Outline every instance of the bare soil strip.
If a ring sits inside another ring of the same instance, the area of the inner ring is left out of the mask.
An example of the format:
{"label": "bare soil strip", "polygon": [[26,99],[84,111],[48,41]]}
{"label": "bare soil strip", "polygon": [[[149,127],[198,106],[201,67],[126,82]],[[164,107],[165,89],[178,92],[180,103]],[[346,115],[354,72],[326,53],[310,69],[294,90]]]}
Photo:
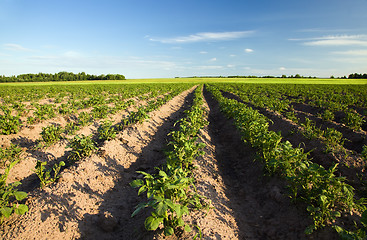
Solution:
{"label": "bare soil strip", "polygon": [[0,231],[3,239],[143,239],[152,239],[154,233],[149,233],[142,229],[145,217],[141,216],[131,219],[130,216],[134,208],[141,200],[135,189],[131,188],[129,184],[137,175],[136,170],[153,171],[154,166],[160,166],[164,157],[162,150],[166,143],[166,136],[175,122],[182,114],[184,109],[190,104],[185,102],[192,98],[193,87],[174,98],[158,110],[151,113],[149,120],[140,125],[127,128],[114,140],[105,142],[102,148],[104,154],[91,156],[63,172],[62,177],[58,183],[32,193],[28,201],[30,211],[24,215],[12,217],[3,224]]}

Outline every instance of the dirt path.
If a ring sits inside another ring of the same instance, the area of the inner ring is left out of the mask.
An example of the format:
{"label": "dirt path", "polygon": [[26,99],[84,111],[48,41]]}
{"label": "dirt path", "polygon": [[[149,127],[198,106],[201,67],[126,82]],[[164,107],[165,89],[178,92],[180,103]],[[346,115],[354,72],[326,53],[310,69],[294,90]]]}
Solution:
{"label": "dirt path", "polygon": [[192,98],[193,87],[174,98],[158,110],[151,113],[149,120],[138,126],[133,126],[128,128],[114,140],[106,142],[102,148],[103,155],[93,155],[63,172],[62,177],[58,183],[33,193],[28,201],[30,209],[25,215],[12,218],[1,226],[1,236],[5,239],[132,239],[143,238],[152,239],[152,233],[142,232],[144,216],[133,219],[129,218],[135,206],[140,202],[135,189],[130,188],[129,184],[136,176],[136,170],[148,170],[161,164],[163,157],[162,148],[166,145],[165,138],[176,120],[182,115],[183,111],[190,103],[186,103]]}

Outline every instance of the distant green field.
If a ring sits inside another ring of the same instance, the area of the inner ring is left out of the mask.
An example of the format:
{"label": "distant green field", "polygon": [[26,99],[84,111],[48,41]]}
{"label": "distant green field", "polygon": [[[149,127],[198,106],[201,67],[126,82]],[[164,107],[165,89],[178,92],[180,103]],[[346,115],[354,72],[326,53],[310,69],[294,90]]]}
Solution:
{"label": "distant green field", "polygon": [[353,85],[358,84],[367,84],[367,79],[326,79],[318,78],[314,79],[302,78],[298,79],[294,78],[289,79],[287,78],[153,78],[151,79],[139,79],[117,80],[108,80],[86,81],[45,82],[38,82],[4,83],[0,83],[0,86],[20,86],[29,85],[27,86],[36,85],[69,85],[92,84],[134,84],[157,83],[217,83],[221,83],[225,82],[232,83],[269,83],[274,84],[278,83],[283,84],[349,84]]}

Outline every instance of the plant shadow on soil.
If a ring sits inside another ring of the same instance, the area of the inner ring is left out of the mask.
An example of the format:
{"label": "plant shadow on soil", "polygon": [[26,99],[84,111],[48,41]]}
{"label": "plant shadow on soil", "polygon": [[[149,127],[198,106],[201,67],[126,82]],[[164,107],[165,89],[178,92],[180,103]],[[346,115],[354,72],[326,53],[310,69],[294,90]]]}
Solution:
{"label": "plant shadow on soil", "polygon": [[[145,192],[139,196],[137,194],[138,189],[133,188],[128,184],[136,179],[143,177],[135,171],[144,171],[150,173],[155,171],[154,167],[160,167],[164,162],[164,155],[163,151],[167,144],[167,135],[174,127],[175,122],[183,116],[183,112],[192,104],[193,96],[193,91],[186,96],[184,105],[177,111],[171,114],[158,129],[154,134],[149,136],[150,142],[142,149],[141,153],[135,153],[134,149],[129,149],[125,142],[120,143],[127,148],[127,152],[136,156],[136,161],[131,164],[129,168],[125,168],[116,161],[118,160],[105,155],[107,166],[99,166],[99,171],[104,172],[106,168],[119,176],[119,180],[115,183],[114,187],[102,196],[103,201],[99,206],[97,214],[85,214],[79,222],[79,230],[81,234],[81,239],[153,239],[157,233],[153,232],[148,232],[144,227],[144,219],[150,215],[150,210],[146,209],[133,218],[131,218],[131,214],[139,203],[147,201]],[[157,124],[153,120],[152,124]]]}
{"label": "plant shadow on soil", "polygon": [[306,211],[306,206],[303,204],[294,204],[287,196],[286,182],[276,177],[264,176],[263,168],[258,160],[255,150],[241,140],[240,133],[233,124],[233,120],[229,120],[220,112],[219,105],[212,97],[211,94],[204,89],[204,95],[208,104],[210,109],[209,116],[209,133],[216,148],[216,157],[218,162],[219,172],[222,176],[226,189],[226,194],[229,199],[231,207],[234,213],[239,230],[238,239],[331,239],[335,237],[334,233],[329,229],[325,229],[311,235],[305,235],[304,231],[312,222]]}

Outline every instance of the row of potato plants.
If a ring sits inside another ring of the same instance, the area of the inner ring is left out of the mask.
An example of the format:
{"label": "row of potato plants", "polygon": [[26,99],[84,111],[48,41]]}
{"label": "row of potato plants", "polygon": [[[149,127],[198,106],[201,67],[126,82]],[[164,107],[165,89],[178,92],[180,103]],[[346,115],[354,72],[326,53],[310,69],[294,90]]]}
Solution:
{"label": "row of potato plants", "polygon": [[[155,97],[166,92],[169,92],[172,87],[168,85],[162,85],[157,89],[157,85],[147,84],[149,86],[123,85],[125,86],[116,85],[114,91],[111,91],[111,86],[107,85],[101,85],[97,88],[92,85],[73,87],[79,90],[71,93],[62,91],[71,90],[60,85],[60,93],[56,96],[48,94],[42,90],[44,100],[47,97],[54,97],[48,100],[55,103],[47,103],[41,104],[37,103],[42,99],[37,98],[33,98],[29,104],[25,104],[25,102],[9,96],[17,95],[15,89],[5,92],[8,94],[0,98],[3,102],[0,108],[0,133],[5,135],[17,133],[23,126],[36,123],[45,120],[53,118],[58,115],[67,116],[74,115],[84,109],[91,108],[93,117],[100,118],[108,113],[114,113],[124,108],[124,99],[138,96],[139,100],[143,100]],[[27,94],[35,88],[31,86],[25,89],[23,94]],[[116,88],[122,90],[121,92],[116,92]],[[21,120],[22,117],[26,117],[26,120]]]}
{"label": "row of potato plants", "polygon": [[130,183],[133,188],[139,188],[138,195],[145,192],[148,200],[137,205],[135,210],[131,216],[133,217],[146,207],[152,209],[150,216],[145,219],[144,227],[148,230],[154,231],[162,224],[165,236],[176,234],[178,237],[184,231],[191,232],[191,226],[183,221],[183,217],[191,211],[209,206],[197,192],[194,184],[195,180],[193,175],[194,165],[194,160],[205,153],[202,150],[206,145],[198,141],[198,136],[200,129],[207,125],[206,116],[206,111],[203,107],[202,86],[196,88],[193,104],[190,109],[185,111],[185,117],[174,123],[179,125],[178,130],[171,131],[168,135],[171,139],[168,145],[169,149],[166,153],[166,163],[160,168],[157,167],[155,173],[151,174],[143,171],[138,171],[138,173],[144,175],[143,179],[139,178]]}
{"label": "row of potato plants", "polygon": [[[208,89],[219,103],[221,109],[227,117],[233,118],[236,126],[242,134],[242,139],[256,149],[264,164],[264,167],[269,174],[281,176],[287,180],[289,191],[289,197],[296,201],[304,201],[307,205],[307,210],[313,220],[313,224],[306,229],[305,233],[309,234],[322,227],[335,223],[341,216],[349,213],[355,211],[360,213],[365,211],[364,199],[356,200],[353,187],[345,183],[345,178],[336,176],[335,172],[337,168],[337,164],[327,169],[309,160],[307,155],[302,148],[293,147],[289,141],[282,141],[282,136],[278,133],[269,130],[269,119],[255,110],[242,103],[235,100],[223,97],[219,89],[212,85],[208,85]],[[340,232],[345,233],[340,226],[334,224],[336,229]],[[367,236],[362,232],[363,236]]]}
{"label": "row of potato plants", "polygon": [[[261,92],[257,95],[250,91],[251,87],[246,87],[240,83],[236,85],[221,85],[220,89],[231,92],[238,96],[246,103],[250,103],[255,107],[260,108],[269,109],[280,114],[284,117],[290,120],[299,126],[298,131],[309,139],[317,139],[325,144],[324,152],[332,152],[346,154],[347,150],[343,147],[345,139],[342,132],[339,131],[334,128],[321,129],[322,125],[318,126],[315,122],[306,117],[305,117],[303,121],[298,117],[294,110],[292,103],[278,92],[275,91],[272,95],[263,95]],[[353,129],[359,129],[364,122],[363,117],[355,117],[359,113],[348,113],[347,111],[344,121],[348,127],[349,126]],[[361,152],[356,153],[349,151],[349,154],[355,155],[356,157],[360,157],[366,161],[367,150],[367,146],[364,146]],[[333,113],[326,109],[323,114],[318,115],[323,121],[331,121],[332,119],[328,116]]]}
{"label": "row of potato plants", "polygon": [[335,117],[336,113],[341,112],[344,117],[338,121],[353,130],[361,130],[366,121],[367,111],[367,100],[365,92],[367,90],[365,85],[352,86],[348,85],[338,86],[340,85],[302,85],[282,84],[278,85],[266,84],[257,85],[247,84],[238,84],[234,85],[226,85],[226,87],[242,93],[242,97],[257,106],[262,107],[267,107],[272,110],[281,113],[291,109],[293,104],[300,103],[310,105],[319,111],[317,115],[326,121],[331,121],[336,120]]}
{"label": "row of potato plants", "polygon": [[[113,126],[109,120],[103,122],[98,129],[97,137],[99,141],[94,140],[92,135],[88,136],[81,135],[77,135],[69,141],[67,148],[71,148],[71,152],[67,159],[67,164],[63,161],[56,163],[50,168],[46,168],[47,162],[38,161],[34,170],[40,180],[40,188],[56,181],[60,176],[59,174],[63,167],[67,167],[82,159],[87,157],[98,150],[98,146],[107,140],[113,139],[116,135],[118,131],[122,131],[126,127],[139,122],[140,123],[149,117],[148,113],[157,109],[182,91],[192,86],[187,84],[179,84],[172,86],[158,84],[150,88],[156,91],[154,95],[149,96],[156,96],[160,93],[164,93],[169,89],[170,93],[165,95],[154,100],[149,101],[147,106],[138,108],[138,110],[130,113],[128,117],[124,119],[119,123]],[[27,193],[17,190],[17,187],[22,183],[18,182],[7,184],[6,182],[9,172],[13,166],[19,162],[19,155],[22,151],[17,145],[12,145],[7,148],[0,148],[0,161],[5,167],[0,177],[0,223],[14,213],[23,214],[28,211],[28,207],[21,203],[27,197]],[[41,134],[43,146],[48,146],[55,143],[61,139],[61,134],[68,129],[52,125],[44,128]],[[150,98],[145,96],[144,99]]]}

